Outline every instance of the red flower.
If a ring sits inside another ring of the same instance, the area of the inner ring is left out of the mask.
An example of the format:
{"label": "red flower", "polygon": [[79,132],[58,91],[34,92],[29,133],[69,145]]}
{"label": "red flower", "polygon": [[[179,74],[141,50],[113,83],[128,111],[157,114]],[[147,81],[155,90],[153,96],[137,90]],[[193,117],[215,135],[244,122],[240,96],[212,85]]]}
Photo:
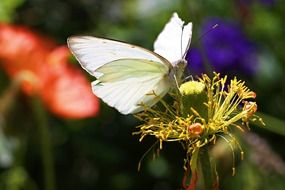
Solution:
{"label": "red flower", "polygon": [[50,74],[48,78],[47,76],[44,85],[44,89],[41,95],[44,101],[54,113],[58,113],[57,114],[67,118],[76,118],[89,117],[93,116],[97,113],[99,108],[99,104],[98,100],[92,92],[90,82],[86,80],[86,79],[80,70],[67,63],[70,54],[69,50],[65,47],[59,47],[49,54],[47,61],[47,64],[49,64]]}
{"label": "red flower", "polygon": [[12,79],[24,75],[24,80],[22,84],[23,91],[28,95],[37,94],[41,97],[43,101],[51,111],[60,116],[67,118],[82,118],[95,116],[99,110],[99,103],[97,98],[91,91],[91,86],[89,81],[85,78],[83,73],[77,68],[68,63],[68,57],[71,55],[66,47],[56,47],[55,43],[51,40],[43,37],[35,33],[24,27],[15,26],[6,24],[0,24],[0,45],[1,49],[0,54],[0,61],[3,68]]}
{"label": "red flower", "polygon": [[0,45],[1,49],[0,54],[0,59],[2,63],[3,68],[11,78],[14,78],[25,71],[31,75],[33,80],[26,80],[23,84],[23,89],[25,93],[30,94],[34,92],[39,90],[41,83],[39,83],[40,79],[36,77],[42,76],[38,74],[44,65],[45,58],[48,54],[55,46],[52,42],[37,35],[33,33],[27,29],[23,27],[16,26],[5,24],[0,24]]}

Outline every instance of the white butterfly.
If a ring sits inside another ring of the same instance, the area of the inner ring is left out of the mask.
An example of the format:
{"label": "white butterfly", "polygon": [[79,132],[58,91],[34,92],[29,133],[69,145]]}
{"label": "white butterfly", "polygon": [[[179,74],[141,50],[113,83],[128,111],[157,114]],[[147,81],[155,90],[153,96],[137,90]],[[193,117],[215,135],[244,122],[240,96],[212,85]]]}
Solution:
{"label": "white butterfly", "polygon": [[141,104],[151,107],[156,103],[168,92],[171,87],[176,85],[175,81],[180,79],[186,65],[185,56],[190,44],[192,32],[192,22],[185,25],[175,12],[172,17],[157,38],[154,44],[154,52],[141,47],[117,41],[89,36],[77,36],[68,38],[67,42],[68,46],[83,68],[92,75],[96,77],[96,81],[92,82],[92,89],[95,95],[102,99],[106,103],[110,106],[115,108],[123,114],[137,113],[145,109]]}

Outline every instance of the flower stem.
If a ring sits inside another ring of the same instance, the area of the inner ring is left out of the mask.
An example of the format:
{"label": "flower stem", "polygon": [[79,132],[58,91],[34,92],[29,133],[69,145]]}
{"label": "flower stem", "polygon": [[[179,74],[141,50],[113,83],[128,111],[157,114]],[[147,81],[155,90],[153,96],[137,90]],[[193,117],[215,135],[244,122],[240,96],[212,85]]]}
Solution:
{"label": "flower stem", "polygon": [[42,161],[43,167],[44,185],[44,189],[47,190],[55,190],[55,186],[54,167],[54,163],[52,154],[52,150],[51,146],[49,128],[48,130],[47,116],[45,111],[41,102],[38,98],[34,98],[32,103],[33,105],[34,113],[36,116],[37,123],[40,141],[41,143],[41,147]]}
{"label": "flower stem", "polygon": [[208,146],[201,148],[199,152],[199,159],[201,167],[201,170],[204,182],[204,189],[210,190],[214,189],[218,189],[216,180],[214,172],[213,172],[214,170],[211,163],[208,151]]}

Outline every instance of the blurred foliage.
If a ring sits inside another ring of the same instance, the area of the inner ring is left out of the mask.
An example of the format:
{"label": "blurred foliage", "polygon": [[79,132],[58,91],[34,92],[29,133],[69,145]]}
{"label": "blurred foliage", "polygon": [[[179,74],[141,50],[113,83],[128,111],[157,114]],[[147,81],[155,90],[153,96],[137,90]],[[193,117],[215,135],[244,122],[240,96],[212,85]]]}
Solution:
{"label": "blurred foliage", "polygon": [[0,22],[8,22],[13,21],[14,16],[16,15],[15,10],[18,7],[22,4],[24,0],[2,0],[0,3]]}
{"label": "blurred foliage", "polygon": [[[201,39],[201,24],[209,18],[218,18],[234,21],[239,24],[249,40],[254,43],[257,49],[259,66],[256,75],[248,77],[240,75],[257,94],[257,101],[260,111],[266,113],[265,119],[266,127],[251,127],[256,134],[249,142],[245,137],[240,137],[246,158],[242,161],[238,159],[239,151],[236,152],[236,175],[231,177],[232,159],[231,150],[221,140],[212,152],[217,161],[217,166],[220,176],[220,183],[221,189],[247,189],[251,190],[270,189],[284,189],[285,185],[284,163],[285,157],[284,145],[285,95],[284,71],[285,67],[285,46],[284,25],[285,7],[280,0],[272,1],[271,5],[259,0],[246,1],[242,0],[208,0],[204,1],[184,0],[153,0],[68,0],[64,1],[50,0],[0,0],[0,21],[29,27],[34,30],[57,41],[58,44],[65,44],[67,36],[85,34],[110,38],[124,41],[142,46],[151,49],[154,40],[175,10],[186,21],[192,21],[194,25],[192,47],[199,46]],[[49,189],[45,184],[49,179],[44,179],[42,156],[42,134],[39,129],[40,122],[44,122],[47,129],[45,133],[49,133],[55,174],[55,189],[80,189],[84,190],[93,189],[150,189],[157,190],[180,189],[183,172],[183,150],[175,143],[166,143],[158,158],[153,159],[153,150],[143,159],[141,171],[137,172],[137,165],[142,155],[155,143],[154,139],[148,138],[142,143],[138,143],[138,136],[131,136],[137,121],[131,116],[123,116],[101,102],[100,113],[96,117],[85,119],[65,119],[55,115],[48,111],[42,105],[43,121],[39,121],[32,99],[23,93],[19,92],[12,96],[13,100],[0,114],[0,189],[6,190],[35,189]],[[0,105],[5,103],[5,92],[13,82],[1,68],[0,73]],[[279,163],[280,172],[271,162]],[[254,155],[261,159],[256,161]],[[74,62],[75,66],[79,68],[78,64]],[[266,147],[260,151],[259,147]]]}

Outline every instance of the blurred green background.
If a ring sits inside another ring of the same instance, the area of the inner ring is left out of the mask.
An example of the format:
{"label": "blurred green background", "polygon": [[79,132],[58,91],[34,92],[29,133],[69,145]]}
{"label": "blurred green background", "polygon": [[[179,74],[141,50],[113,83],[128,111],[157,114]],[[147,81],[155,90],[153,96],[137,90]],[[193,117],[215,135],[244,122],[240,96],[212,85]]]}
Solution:
{"label": "blurred green background", "polygon": [[[151,50],[154,41],[175,10],[185,22],[193,22],[194,27],[191,47],[199,47],[204,37],[200,38],[203,34],[201,27],[209,18],[217,18],[227,21],[235,22],[248,40],[254,45],[257,64],[255,74],[234,73],[245,80],[247,85],[257,93],[257,102],[259,111],[264,119],[266,127],[251,125],[251,131],[240,134],[240,141],[245,153],[245,159],[240,162],[237,150],[236,155],[236,176],[231,176],[232,160],[232,155],[229,147],[221,142],[213,149],[213,153],[217,158],[217,168],[220,178],[220,189],[247,189],[251,190],[268,189],[285,189],[285,153],[284,149],[285,141],[285,85],[284,79],[285,63],[285,36],[284,27],[285,5],[281,0],[222,0],[218,1],[210,0],[200,1],[196,0],[104,0],[68,0],[64,1],[50,0],[0,0],[0,22],[8,24],[4,27],[17,26],[26,27],[36,35],[40,34],[50,39],[58,46],[66,44],[67,36],[84,34],[115,39],[142,46]],[[100,102],[99,112],[88,118],[67,118],[54,113],[46,104],[42,102],[40,96],[30,95],[14,89],[15,78],[5,69],[8,61],[0,56],[1,67],[0,74],[0,189],[6,190],[63,189],[114,189],[118,190],[129,189],[150,189],[157,190],[180,189],[183,175],[183,167],[185,154],[179,143],[166,143],[158,158],[153,159],[152,151],[142,161],[141,171],[137,171],[138,163],[142,156],[156,140],[148,137],[141,144],[138,140],[139,136],[132,135],[138,122],[133,116],[123,116],[113,109]],[[68,65],[76,70],[84,71],[75,60],[69,55]],[[86,73],[82,72],[89,81],[95,80]],[[11,36],[10,41],[16,47],[15,37]],[[1,51],[5,51],[5,46],[0,45]],[[27,60],[19,59],[25,65]],[[75,88],[72,84],[67,88]],[[46,46],[45,41],[40,46]],[[191,58],[189,69],[191,73]],[[41,93],[45,94],[45,87]]]}

